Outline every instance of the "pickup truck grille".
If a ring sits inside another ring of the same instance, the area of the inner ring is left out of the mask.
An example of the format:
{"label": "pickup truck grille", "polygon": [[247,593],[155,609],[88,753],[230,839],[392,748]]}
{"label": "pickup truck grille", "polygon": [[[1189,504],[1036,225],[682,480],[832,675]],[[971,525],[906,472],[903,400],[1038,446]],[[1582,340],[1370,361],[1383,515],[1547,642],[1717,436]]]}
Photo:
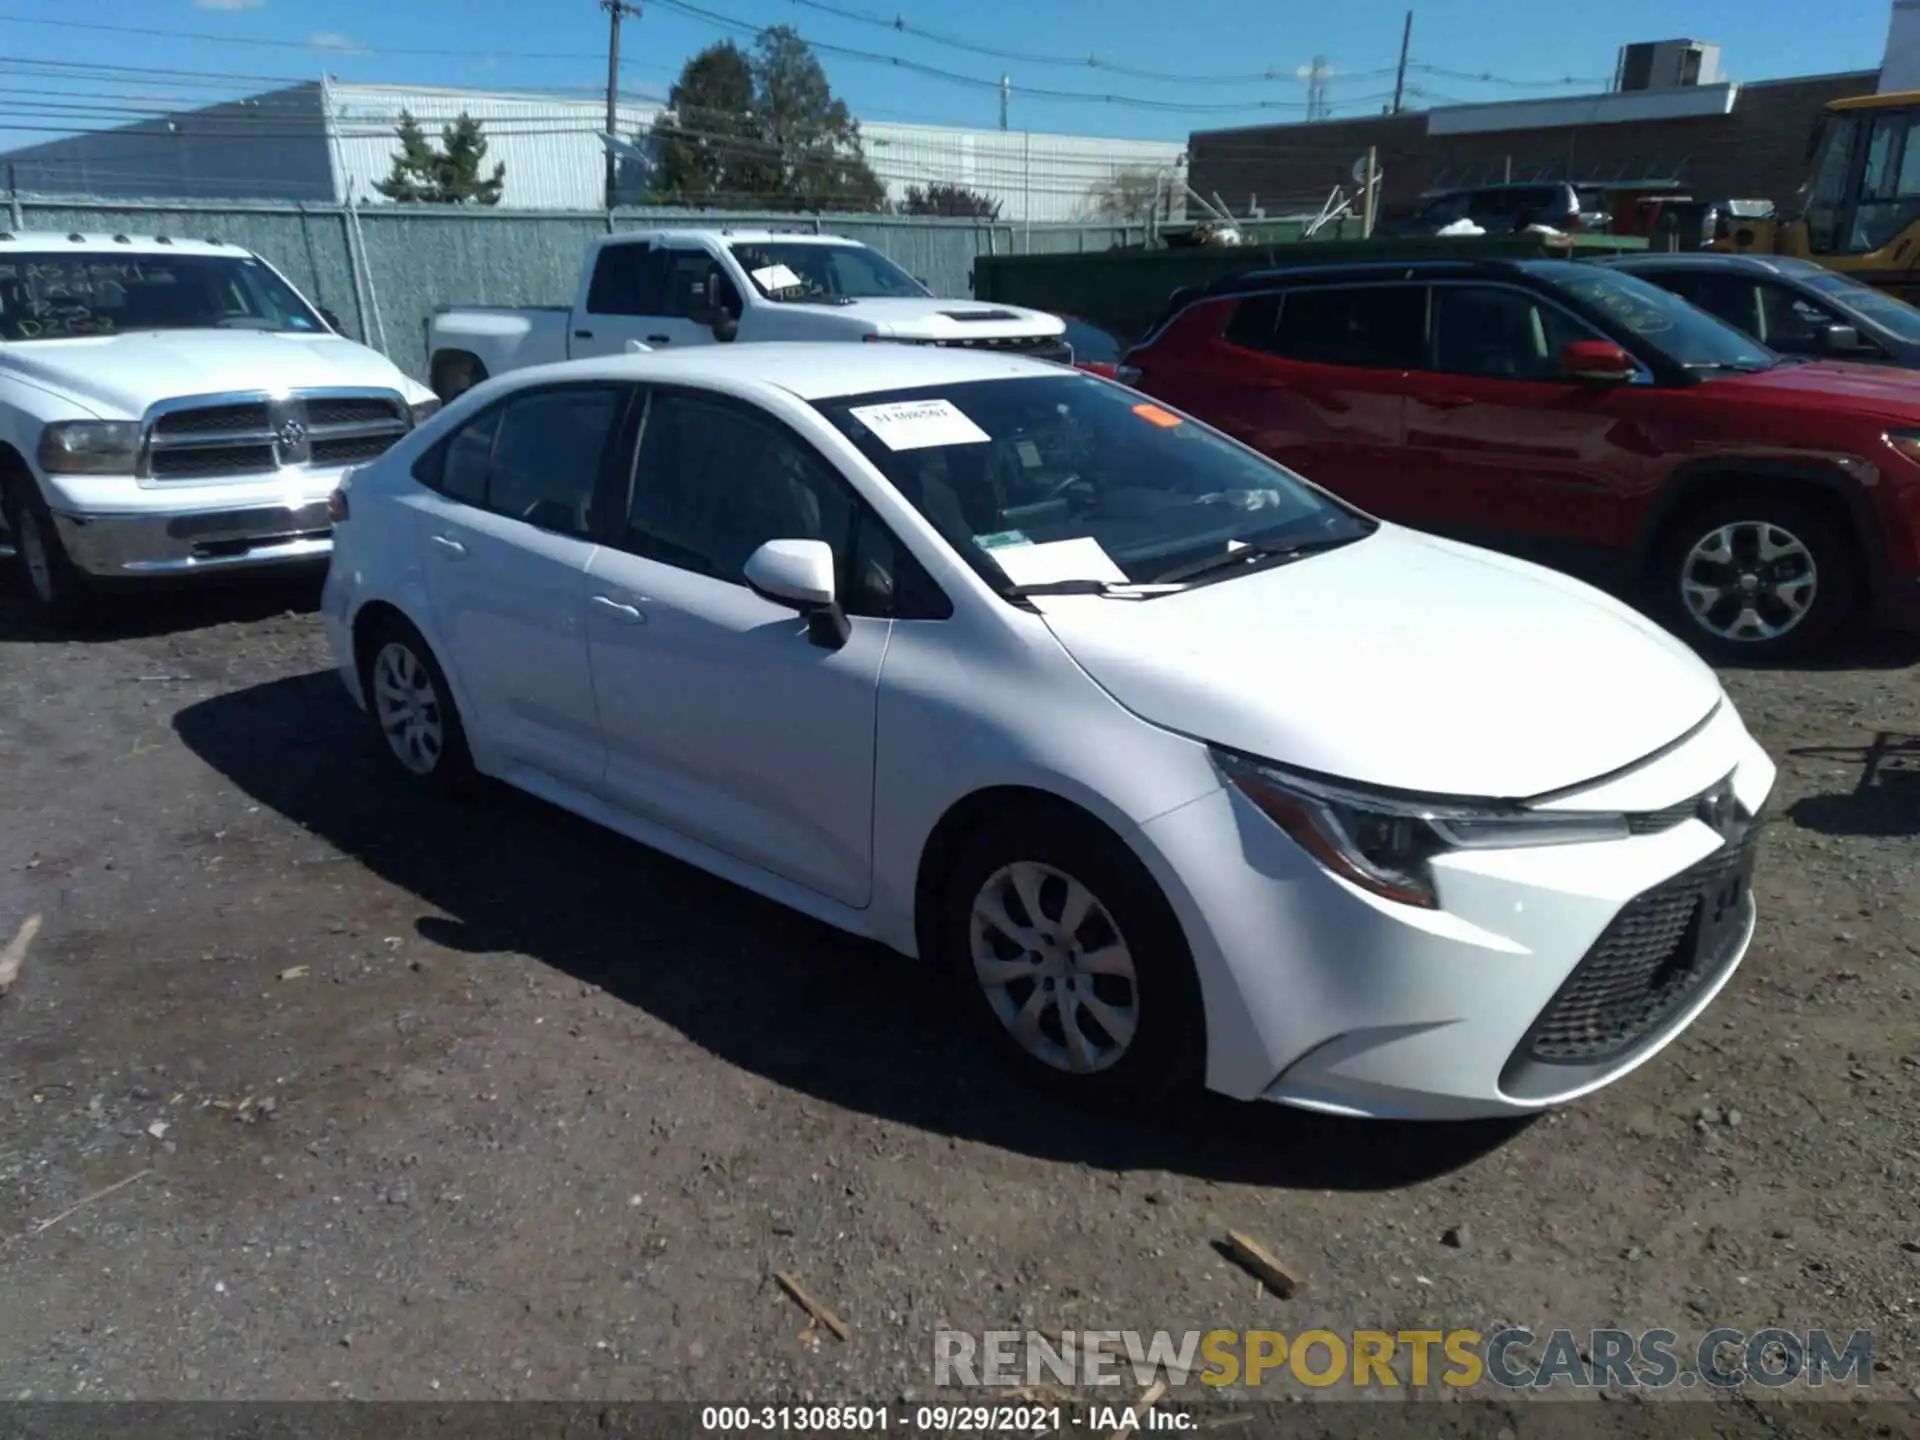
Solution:
{"label": "pickup truck grille", "polygon": [[215,480],[270,474],[285,469],[335,466],[363,462],[381,454],[408,431],[412,421],[400,396],[387,391],[349,392],[318,390],[294,392],[284,397],[257,395],[208,397],[170,402],[148,414],[141,474],[158,481]]}

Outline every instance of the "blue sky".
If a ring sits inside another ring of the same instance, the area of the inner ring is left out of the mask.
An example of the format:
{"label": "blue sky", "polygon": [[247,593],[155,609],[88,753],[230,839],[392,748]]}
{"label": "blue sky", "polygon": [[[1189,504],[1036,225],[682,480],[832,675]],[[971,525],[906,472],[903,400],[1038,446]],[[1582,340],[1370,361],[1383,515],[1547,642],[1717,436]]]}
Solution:
{"label": "blue sky", "polygon": [[[1182,139],[1190,130],[1301,117],[1304,67],[1325,56],[1333,114],[1377,111],[1392,86],[1405,0],[1299,4],[1245,0],[826,0],[829,8],[892,21],[1028,59],[1006,59],[825,11],[809,0],[646,0],[643,18],[625,25],[623,87],[636,95],[662,95],[687,56],[721,37],[751,41],[720,21],[751,27],[791,23],[808,39],[994,82],[1011,73],[1013,128],[1144,138]],[[604,86],[607,19],[594,0],[58,0],[0,0],[0,149],[39,142],[62,130],[103,127],[156,110],[210,102],[329,71],[343,79],[452,86],[582,89]],[[1887,27],[1888,0],[1857,0],[1816,8],[1784,0],[1619,0],[1576,6],[1557,0],[1418,0],[1411,52],[1421,66],[1409,76],[1415,104],[1603,89],[1620,43],[1683,36],[1719,41],[1729,76],[1742,80],[1877,67]],[[999,119],[996,93],[850,55],[822,53],[830,79],[858,116],[990,127]],[[1071,101],[1023,95],[1023,87],[1087,94]],[[1170,81],[1120,73],[1121,67],[1210,80]],[[1110,67],[1041,63],[1045,58],[1090,56]],[[1270,74],[1275,78],[1228,83],[1216,77]],[[1154,106],[1230,106],[1186,111]],[[103,66],[81,78],[74,65]]]}

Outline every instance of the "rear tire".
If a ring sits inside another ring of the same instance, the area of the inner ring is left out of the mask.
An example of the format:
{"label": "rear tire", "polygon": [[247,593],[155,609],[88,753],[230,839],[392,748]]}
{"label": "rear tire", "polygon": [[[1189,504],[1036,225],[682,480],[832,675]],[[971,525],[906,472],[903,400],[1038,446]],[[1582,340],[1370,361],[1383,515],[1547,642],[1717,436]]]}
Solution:
{"label": "rear tire", "polygon": [[451,687],[434,654],[416,628],[402,619],[390,618],[377,622],[360,647],[362,687],[369,713],[389,768],[411,787],[444,799],[467,794],[474,777],[472,759]]}
{"label": "rear tire", "polygon": [[85,576],[69,558],[50,513],[31,476],[15,474],[0,478],[0,505],[15,552],[14,569],[17,590],[35,616],[50,624],[69,624],[84,617],[94,598]]}
{"label": "rear tire", "polygon": [[1107,829],[1078,811],[1060,805],[987,820],[960,843],[941,892],[935,930],[941,959],[975,1021],[1009,1064],[1031,1081],[1075,1100],[1151,1106],[1198,1087],[1205,1069],[1204,1008],[1191,954],[1177,919],[1144,864]]}
{"label": "rear tire", "polygon": [[1686,514],[1668,526],[1652,578],[1658,610],[1671,629],[1711,659],[1763,663],[1806,655],[1824,644],[1856,608],[1861,585],[1857,552],[1845,530],[1825,508],[1791,495],[1758,490],[1751,497],[1716,500]]}

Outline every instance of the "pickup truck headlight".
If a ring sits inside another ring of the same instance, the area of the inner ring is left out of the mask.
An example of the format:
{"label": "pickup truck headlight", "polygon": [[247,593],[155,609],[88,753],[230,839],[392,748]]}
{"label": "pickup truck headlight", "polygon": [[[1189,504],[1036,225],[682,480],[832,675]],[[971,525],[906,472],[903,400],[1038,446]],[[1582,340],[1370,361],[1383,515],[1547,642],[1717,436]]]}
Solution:
{"label": "pickup truck headlight", "polygon": [[428,420],[442,408],[442,401],[436,397],[423,400],[409,405],[410,421],[412,427],[417,428]]}
{"label": "pickup truck headlight", "polygon": [[71,474],[133,474],[139,447],[140,431],[138,423],[115,421],[68,421],[48,425],[42,430],[37,453],[38,462],[43,472]]}
{"label": "pickup truck headlight", "polygon": [[1268,764],[1216,749],[1213,758],[1227,780],[1327,870],[1385,898],[1424,908],[1438,908],[1430,860],[1451,850],[1496,849],[1620,839],[1631,833],[1624,814],[1529,810],[1511,805],[1435,803],[1365,791],[1298,776]]}

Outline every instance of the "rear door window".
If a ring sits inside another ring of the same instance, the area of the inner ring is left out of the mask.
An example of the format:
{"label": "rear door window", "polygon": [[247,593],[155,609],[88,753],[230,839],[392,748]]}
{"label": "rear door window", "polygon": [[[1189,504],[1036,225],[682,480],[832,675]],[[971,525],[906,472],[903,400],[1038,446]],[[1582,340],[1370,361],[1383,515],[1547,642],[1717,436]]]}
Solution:
{"label": "rear door window", "polygon": [[1387,285],[1310,287],[1293,290],[1284,295],[1273,331],[1261,348],[1285,358],[1310,363],[1376,369],[1402,370],[1417,367],[1423,359],[1426,287],[1412,284]]}
{"label": "rear door window", "polygon": [[587,299],[588,313],[607,315],[647,316],[661,314],[667,254],[644,242],[627,242],[603,247],[598,256]]}

